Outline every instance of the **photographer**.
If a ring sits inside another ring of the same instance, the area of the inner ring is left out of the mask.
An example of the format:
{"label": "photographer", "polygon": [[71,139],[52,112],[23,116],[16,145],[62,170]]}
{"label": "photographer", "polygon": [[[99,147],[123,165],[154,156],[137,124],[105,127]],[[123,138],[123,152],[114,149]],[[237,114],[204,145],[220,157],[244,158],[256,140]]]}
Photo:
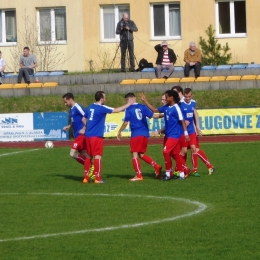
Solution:
{"label": "photographer", "polygon": [[130,20],[129,21],[129,17],[127,13],[124,13],[122,18],[118,23],[116,29],[116,34],[121,36],[120,37],[121,58],[121,72],[126,72],[125,58],[126,54],[126,50],[128,49],[130,59],[130,63],[131,71],[134,72],[135,70],[134,52],[133,33],[134,32],[138,31],[138,29],[135,24],[134,21]]}

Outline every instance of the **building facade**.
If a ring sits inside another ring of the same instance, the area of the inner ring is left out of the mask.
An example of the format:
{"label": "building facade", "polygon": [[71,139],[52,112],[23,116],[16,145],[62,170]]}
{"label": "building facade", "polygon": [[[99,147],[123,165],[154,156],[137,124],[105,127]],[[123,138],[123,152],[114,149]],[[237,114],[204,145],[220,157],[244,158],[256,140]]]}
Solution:
{"label": "building facade", "polygon": [[[188,48],[189,42],[193,41],[198,44],[200,36],[207,39],[205,31],[210,24],[216,31],[216,37],[221,45],[228,43],[231,49],[232,57],[231,63],[260,63],[260,58],[257,54],[260,18],[256,11],[260,8],[260,0],[208,0],[150,1],[144,0],[140,1],[134,0],[123,1],[119,0],[97,0],[93,1],[85,0],[72,1],[66,0],[36,0],[32,1],[10,0],[8,2],[0,1],[0,48],[7,63],[9,71],[14,71],[14,65],[18,51],[22,52],[22,45],[30,45],[43,64],[55,63],[56,67],[49,66],[47,70],[56,70],[60,69],[71,71],[97,70],[120,67],[120,58],[119,37],[115,33],[116,24],[121,18],[124,12],[129,13],[130,19],[134,21],[138,28],[138,32],[134,33],[134,52],[137,64],[142,57],[155,64],[156,56],[154,46],[165,39],[178,56],[176,66],[184,66],[183,57],[184,50]],[[42,70],[46,70],[46,66],[41,65]]]}

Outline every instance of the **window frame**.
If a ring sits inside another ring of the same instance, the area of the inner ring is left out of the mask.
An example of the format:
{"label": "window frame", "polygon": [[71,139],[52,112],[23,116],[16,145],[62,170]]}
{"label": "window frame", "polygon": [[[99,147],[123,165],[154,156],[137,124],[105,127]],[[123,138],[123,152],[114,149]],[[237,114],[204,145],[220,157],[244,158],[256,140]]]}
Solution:
{"label": "window frame", "polygon": [[[63,9],[65,10],[65,14],[67,14],[66,7],[60,7],[56,6],[58,7],[54,7],[38,8],[37,10],[37,14],[38,32],[38,43],[43,45],[47,43],[50,44],[61,44],[59,45],[65,44],[63,45],[67,44],[68,40],[67,29],[67,15],[66,16],[66,32],[67,40],[56,40],[55,17],[55,9]],[[40,10],[45,10],[50,10],[51,26],[51,41],[41,41],[41,34],[40,27],[41,29],[40,22]]]}
{"label": "window frame", "polygon": [[[125,6],[129,7],[129,20],[130,18],[130,5],[128,4],[123,4],[113,5],[109,4],[107,5],[101,5],[100,8],[100,27],[100,38],[102,43],[109,43],[120,42],[120,35],[116,35],[116,29],[117,23],[120,21],[118,20],[119,14],[119,7],[121,7]],[[113,38],[105,39],[104,34],[104,8],[107,7],[114,7],[114,11],[115,25],[115,37]]]}
{"label": "window frame", "polygon": [[[216,37],[219,38],[240,38],[247,37],[247,14],[246,17],[246,32],[244,33],[235,33],[235,13],[234,2],[245,2],[246,5],[246,0],[217,0],[215,3],[215,15],[216,33]],[[219,3],[221,3],[222,2],[227,2],[229,3],[230,11],[230,33],[225,33],[223,34],[219,33],[219,28],[220,30],[219,23]]]}
{"label": "window frame", "polygon": [[[151,40],[178,40],[182,39],[182,35],[181,16],[181,6],[180,2],[176,1],[177,2],[171,2],[163,3],[165,2],[159,3],[151,3],[150,6],[150,30]],[[170,36],[170,32],[169,15],[169,6],[172,4],[179,4],[180,8],[180,35],[174,36]],[[152,8],[156,5],[164,5],[165,23],[165,36],[155,36],[154,33],[154,8]]]}
{"label": "window frame", "polygon": [[[0,11],[2,15],[2,42],[0,42],[0,46],[13,46],[17,45],[17,39],[18,37],[17,32],[17,28],[16,9],[0,9]],[[14,42],[7,42],[6,39],[6,27],[5,12],[7,11],[15,11],[15,18],[16,34],[16,41]]]}

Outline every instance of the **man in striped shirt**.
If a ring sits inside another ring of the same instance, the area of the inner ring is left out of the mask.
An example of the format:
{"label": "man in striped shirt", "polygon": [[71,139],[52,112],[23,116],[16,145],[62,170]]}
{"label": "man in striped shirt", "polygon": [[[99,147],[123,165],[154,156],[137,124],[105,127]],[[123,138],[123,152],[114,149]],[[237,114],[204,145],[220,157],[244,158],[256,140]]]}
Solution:
{"label": "man in striped shirt", "polygon": [[156,67],[156,76],[157,78],[161,78],[161,74],[162,70],[167,70],[167,72],[163,78],[168,79],[173,72],[174,70],[174,64],[176,61],[176,56],[173,50],[173,49],[168,48],[168,43],[165,41],[161,42],[163,43],[157,45],[154,47],[158,54],[156,62],[157,66]]}

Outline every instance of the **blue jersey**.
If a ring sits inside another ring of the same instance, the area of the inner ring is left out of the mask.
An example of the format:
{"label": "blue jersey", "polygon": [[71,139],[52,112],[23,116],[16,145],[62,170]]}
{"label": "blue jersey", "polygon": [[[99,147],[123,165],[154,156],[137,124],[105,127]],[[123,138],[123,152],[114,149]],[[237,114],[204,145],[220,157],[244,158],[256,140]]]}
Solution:
{"label": "blue jersey", "polygon": [[182,127],[182,126],[180,123],[181,120],[183,120],[183,116],[180,108],[178,104],[174,104],[173,106],[169,106],[166,108],[165,109],[165,114],[167,125],[165,122],[165,131],[166,137],[176,138],[179,139],[182,133],[181,131]]}
{"label": "blue jersey", "polygon": [[[164,113],[164,117],[165,129],[167,128],[167,123],[165,110],[169,107],[169,105],[165,105],[157,108],[160,113]],[[165,137],[167,137],[167,134],[165,130]]]}
{"label": "blue jersey", "polygon": [[111,113],[113,112],[114,108],[103,105],[96,103],[94,103],[87,107],[84,117],[88,119],[87,123],[87,127],[85,132],[85,136],[90,137],[103,137],[104,135],[105,124],[106,114]]}
{"label": "blue jersey", "polygon": [[82,117],[83,117],[85,113],[84,109],[85,110],[82,106],[76,103],[75,104],[74,106],[70,108],[70,113],[71,123],[73,128],[74,134],[74,138],[78,137],[79,136],[79,132],[83,127],[84,125],[82,121]]}
{"label": "blue jersey", "polygon": [[125,116],[124,121],[126,122],[130,122],[131,136],[132,137],[140,136],[149,137],[149,130],[146,117],[150,118],[153,116],[153,112],[146,106],[142,104],[135,103],[128,107],[125,111]]}
{"label": "blue jersey", "polygon": [[186,103],[185,100],[182,100],[180,103],[180,107],[182,111],[184,117],[184,121],[185,120],[189,121],[189,125],[187,127],[188,134],[192,134],[197,132],[196,131],[194,125],[194,111],[196,108],[196,104],[195,100],[191,100],[190,103]]}

